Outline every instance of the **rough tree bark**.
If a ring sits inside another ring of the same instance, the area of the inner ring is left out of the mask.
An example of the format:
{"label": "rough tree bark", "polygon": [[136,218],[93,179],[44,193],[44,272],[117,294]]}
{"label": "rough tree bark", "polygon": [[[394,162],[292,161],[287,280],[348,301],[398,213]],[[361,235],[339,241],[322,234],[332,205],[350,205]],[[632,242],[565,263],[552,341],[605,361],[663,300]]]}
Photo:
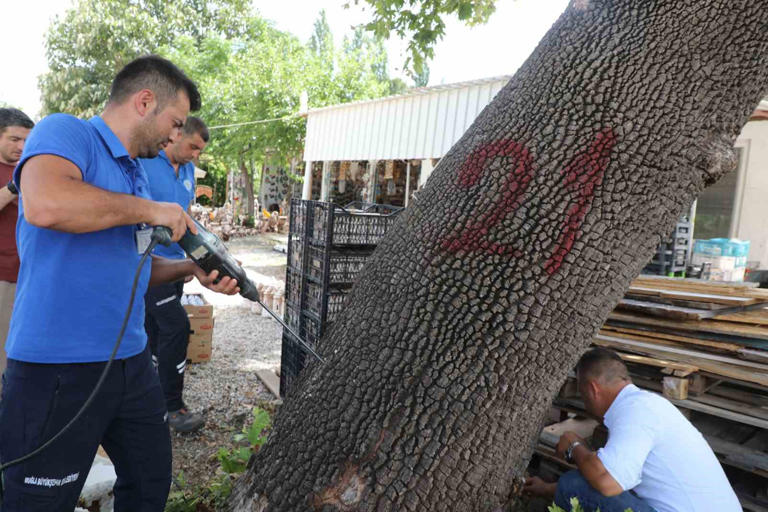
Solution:
{"label": "rough tree bark", "polygon": [[[361,510],[392,511],[490,511],[509,502],[531,454],[547,408],[566,374],[664,234],[702,189],[735,166],[733,141],[766,90],[768,39],[761,3],[750,0],[574,0],[533,54],[447,155],[364,270],[348,301],[348,309],[321,343],[325,364],[313,364],[276,418],[273,433],[236,486],[229,506],[236,511]],[[503,58],[504,48],[495,48],[482,58]]]}

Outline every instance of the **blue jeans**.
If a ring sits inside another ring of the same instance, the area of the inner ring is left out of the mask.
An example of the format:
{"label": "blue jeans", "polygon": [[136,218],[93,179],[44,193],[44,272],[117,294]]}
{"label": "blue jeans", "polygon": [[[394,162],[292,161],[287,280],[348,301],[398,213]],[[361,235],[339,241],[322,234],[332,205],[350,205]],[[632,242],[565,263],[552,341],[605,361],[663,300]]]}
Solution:
{"label": "blue jeans", "polygon": [[630,492],[624,492],[618,496],[606,497],[592,487],[576,469],[562,475],[557,484],[555,502],[561,509],[571,512],[570,499],[576,496],[585,512],[594,512],[599,508],[600,512],[623,512],[629,508],[634,512],[655,512],[655,510],[644,501]]}

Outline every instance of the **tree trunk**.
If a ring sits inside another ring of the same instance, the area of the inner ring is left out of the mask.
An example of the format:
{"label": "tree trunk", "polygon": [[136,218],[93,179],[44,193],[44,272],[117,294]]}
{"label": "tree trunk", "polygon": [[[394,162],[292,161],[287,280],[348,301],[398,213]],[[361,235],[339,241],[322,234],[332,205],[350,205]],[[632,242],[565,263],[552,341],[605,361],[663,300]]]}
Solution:
{"label": "tree trunk", "polygon": [[247,204],[246,220],[254,218],[254,197],[253,176],[253,172],[249,170],[244,157],[240,161],[240,169],[245,181],[245,187],[247,198]]}
{"label": "tree trunk", "polygon": [[[534,448],[547,408],[564,378],[659,241],[700,191],[736,165],[733,141],[766,90],[768,39],[762,4],[753,0],[574,0],[528,60],[443,159],[427,183],[375,253],[347,299],[347,309],[319,346],[325,362],[312,364],[278,414],[268,443],[258,452],[234,490],[229,506],[236,511],[360,510],[393,511],[491,511],[511,500]],[[494,49],[487,57],[501,58],[504,50]]]}

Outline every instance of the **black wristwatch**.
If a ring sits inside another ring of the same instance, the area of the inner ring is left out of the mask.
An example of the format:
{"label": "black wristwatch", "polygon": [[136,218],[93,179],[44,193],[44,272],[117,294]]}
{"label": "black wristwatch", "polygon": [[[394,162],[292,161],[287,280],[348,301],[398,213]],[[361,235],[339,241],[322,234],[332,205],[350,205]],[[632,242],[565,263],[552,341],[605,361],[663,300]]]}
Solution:
{"label": "black wristwatch", "polygon": [[18,195],[18,190],[13,181],[14,180],[12,180],[7,183],[6,187],[12,194],[17,195]]}

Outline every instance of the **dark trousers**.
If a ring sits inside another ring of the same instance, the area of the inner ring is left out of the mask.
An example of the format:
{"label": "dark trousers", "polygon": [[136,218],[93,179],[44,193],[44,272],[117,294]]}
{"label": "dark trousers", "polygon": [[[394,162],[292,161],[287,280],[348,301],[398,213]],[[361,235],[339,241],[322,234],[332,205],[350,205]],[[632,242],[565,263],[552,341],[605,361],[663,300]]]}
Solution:
{"label": "dark trousers", "polygon": [[185,406],[182,399],[190,325],[187,314],[180,302],[183,292],[183,282],[177,282],[150,287],[145,296],[145,327],[151,352],[156,361],[161,384],[165,397],[168,411],[177,411]]}
{"label": "dark trousers", "polygon": [[585,512],[594,512],[598,510],[602,512],[625,512],[628,508],[635,512],[656,512],[653,508],[646,502],[630,492],[624,492],[619,495],[611,497],[604,496],[590,485],[576,469],[562,475],[557,484],[555,503],[561,508],[567,511],[571,511],[570,499],[576,497]]}
{"label": "dark trousers", "polygon": [[[63,436],[38,455],[27,461],[11,467],[4,472],[3,512],[71,512],[75,507],[99,444],[103,446],[115,466],[117,478],[114,488],[115,512],[160,512],[164,509],[171,482],[171,442],[162,392],[148,349],[137,355],[114,362],[100,391],[83,415]],[[0,405],[0,460],[6,462],[27,454],[55,435],[75,415],[93,389],[106,363],[58,364],[37,364],[8,359]]]}

